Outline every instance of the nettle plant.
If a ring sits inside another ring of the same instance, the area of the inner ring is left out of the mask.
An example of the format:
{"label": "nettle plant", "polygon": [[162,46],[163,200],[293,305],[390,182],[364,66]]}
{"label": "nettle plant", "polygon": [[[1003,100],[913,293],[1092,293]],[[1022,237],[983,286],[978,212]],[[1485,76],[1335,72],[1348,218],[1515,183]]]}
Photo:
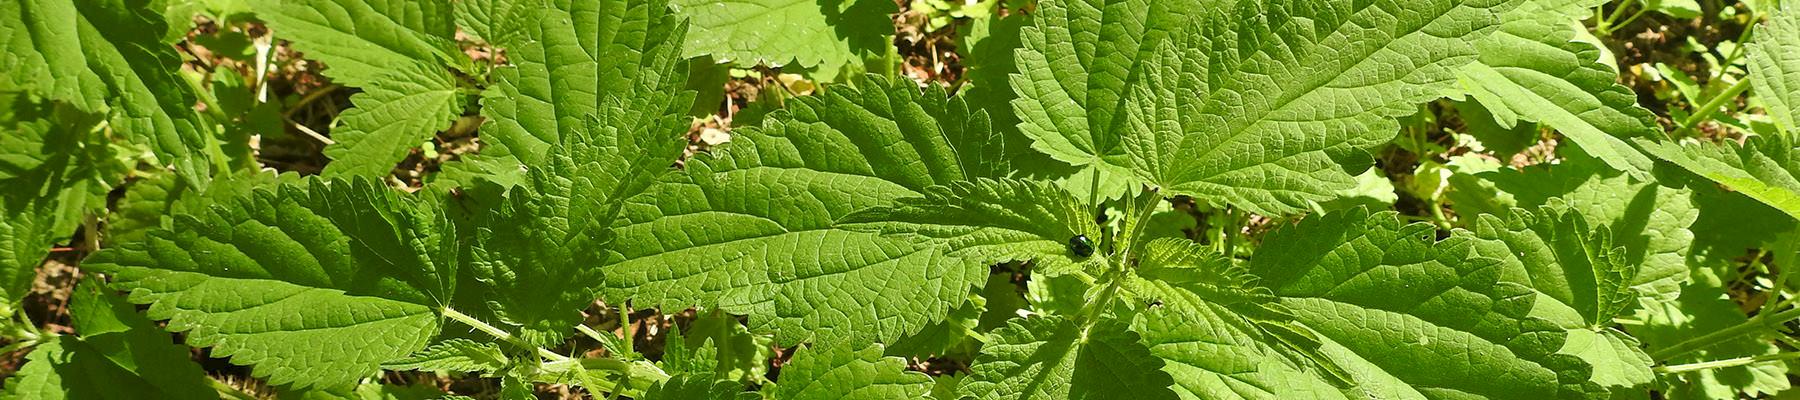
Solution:
{"label": "nettle plant", "polygon": [[[532,398],[534,382],[579,387],[598,399],[1099,398],[1571,398],[1758,395],[1786,389],[1784,357],[1756,336],[1800,314],[1777,294],[1756,317],[1682,325],[1723,298],[1714,272],[1691,267],[1701,196],[1744,196],[1800,219],[1800,160],[1794,139],[1800,17],[1777,11],[1747,46],[1749,77],[1775,131],[1731,146],[1671,139],[1575,23],[1603,2],[1588,0],[1043,1],[981,25],[965,87],[925,85],[855,70],[868,48],[887,46],[891,1],[781,2],[257,0],[246,7],[337,84],[358,90],[333,126],[320,176],[259,174],[244,131],[261,109],[224,100],[251,95],[241,78],[195,79],[166,41],[185,30],[140,2],[0,3],[4,110],[0,250],[8,350],[32,349],[4,389],[4,398],[206,398],[243,394],[211,378],[167,332],[262,379],[283,397],[436,398],[444,392],[380,384],[382,371],[436,371],[498,379],[500,398]],[[1449,97],[1506,127],[1538,123],[1568,139],[1558,163],[1458,175],[1447,181],[1464,223],[1419,221],[1359,202],[1378,151],[1423,104]],[[738,118],[730,142],[684,158],[695,100],[714,82],[689,82],[713,58],[743,66],[794,61],[835,84]],[[52,243],[90,241],[69,310],[73,333],[40,330],[19,309]],[[635,348],[638,338],[592,328],[582,312],[596,301],[622,309],[698,310],[687,335],[677,326],[653,360]],[[482,144],[418,190],[395,189],[382,178],[440,131],[477,128]],[[1172,224],[1178,207],[1210,209],[1230,226],[1202,243]],[[908,362],[951,354],[973,360],[962,373],[927,375]],[[1800,233],[1781,236],[1775,265],[1791,265]],[[1245,238],[1238,224],[1252,215],[1271,220],[1268,232]],[[1719,384],[1734,373],[1773,375],[1779,383]],[[577,340],[599,343],[596,351],[559,352]],[[472,59],[471,42],[504,57]]]}

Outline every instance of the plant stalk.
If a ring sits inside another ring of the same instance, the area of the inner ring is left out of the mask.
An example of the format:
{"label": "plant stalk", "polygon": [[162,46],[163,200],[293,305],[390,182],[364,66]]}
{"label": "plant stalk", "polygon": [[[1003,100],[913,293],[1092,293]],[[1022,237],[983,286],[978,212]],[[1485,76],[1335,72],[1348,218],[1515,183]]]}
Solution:
{"label": "plant stalk", "polygon": [[1698,124],[1706,120],[1727,102],[1732,100],[1750,88],[1751,77],[1746,76],[1712,98],[1695,110],[1693,114],[1681,122],[1681,129],[1692,129]]}
{"label": "plant stalk", "polygon": [[1676,365],[1654,367],[1653,371],[1666,374],[1687,372],[1703,370],[1741,366],[1764,362],[1800,358],[1800,352],[1787,352],[1782,353],[1709,361]]}
{"label": "plant stalk", "polygon": [[504,330],[493,326],[453,309],[447,307],[442,310],[443,315],[448,318],[472,327],[505,342],[528,349],[535,349],[537,354],[546,359],[554,361],[567,361],[571,358],[526,342]]}
{"label": "plant stalk", "polygon": [[1657,351],[1651,354],[1653,358],[1659,361],[1663,361],[1715,345],[1736,337],[1760,331],[1766,328],[1768,324],[1776,324],[1800,318],[1800,307],[1773,314],[1760,314],[1742,323],[1697,337],[1693,337],[1669,347]]}

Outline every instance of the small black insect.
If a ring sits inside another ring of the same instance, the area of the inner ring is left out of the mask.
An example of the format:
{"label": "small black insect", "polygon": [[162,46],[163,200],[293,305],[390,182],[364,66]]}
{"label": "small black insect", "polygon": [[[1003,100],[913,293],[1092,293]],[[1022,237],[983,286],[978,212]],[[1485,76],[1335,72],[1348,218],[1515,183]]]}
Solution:
{"label": "small black insect", "polygon": [[1093,243],[1086,235],[1077,235],[1070,238],[1068,242],[1069,249],[1078,256],[1083,257],[1087,257],[1092,255],[1094,251]]}

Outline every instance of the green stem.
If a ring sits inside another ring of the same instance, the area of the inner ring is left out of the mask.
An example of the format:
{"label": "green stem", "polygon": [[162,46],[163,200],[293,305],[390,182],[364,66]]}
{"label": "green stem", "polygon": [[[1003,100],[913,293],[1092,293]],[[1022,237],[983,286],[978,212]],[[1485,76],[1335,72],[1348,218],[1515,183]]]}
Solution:
{"label": "green stem", "polygon": [[546,359],[554,361],[568,361],[569,357],[547,350],[525,341],[502,329],[493,326],[453,309],[447,307],[442,310],[443,315],[448,318],[465,324],[490,335],[504,342],[528,349],[535,349],[537,354]]}
{"label": "green stem", "polygon": [[1691,129],[1708,118],[1727,102],[1733,100],[1749,88],[1751,78],[1746,76],[1715,96],[1698,108],[1680,124],[1683,129]]}
{"label": "green stem", "polygon": [[1222,243],[1221,252],[1227,260],[1234,258],[1235,247],[1232,238],[1232,234],[1240,229],[1239,217],[1235,209],[1228,205],[1224,208],[1226,223],[1222,225],[1219,239]]}
{"label": "green stem", "polygon": [[614,384],[614,390],[609,391],[609,393],[606,398],[608,400],[616,400],[622,391],[617,389],[626,386],[629,382],[631,374],[620,374],[619,378]]}
{"label": "green stem", "polygon": [[1800,358],[1800,352],[1787,352],[1782,353],[1709,361],[1676,365],[1654,367],[1653,371],[1665,374],[1741,366],[1764,362]]}
{"label": "green stem", "polygon": [[339,85],[333,84],[311,91],[283,112],[283,117],[291,117],[293,113],[304,108],[314,102],[339,89]]}
{"label": "green stem", "polygon": [[1596,22],[1596,30],[1600,31],[1602,37],[1612,34],[1612,28],[1616,26],[1614,24],[1617,20],[1634,1],[1625,1],[1615,8],[1611,14]]}
{"label": "green stem", "polygon": [[16,331],[11,333],[16,340],[35,342],[39,340],[45,335],[43,333],[23,310],[17,310],[14,315]]}
{"label": "green stem", "polygon": [[1079,326],[1089,327],[1095,318],[1107,305],[1116,296],[1123,279],[1115,276],[1108,278],[1106,285],[1095,299],[1095,300],[1085,305],[1078,313],[1076,323]]}
{"label": "green stem", "polygon": [[1733,326],[1680,342],[1672,346],[1653,352],[1652,357],[1659,361],[1663,361],[1712,346],[1743,335],[1759,332],[1765,330],[1768,324],[1777,324],[1800,318],[1800,309],[1791,309],[1773,314],[1760,314],[1746,321]]}
{"label": "green stem", "polygon": [[1615,28],[1627,26],[1643,15],[1651,9],[1647,7],[1643,7],[1629,17],[1625,20],[1617,24],[1612,26],[1612,28]]}
{"label": "green stem", "polygon": [[1093,171],[1093,177],[1091,180],[1089,201],[1088,204],[1099,209],[1100,205],[1098,199],[1098,194],[1100,183],[1099,171],[1097,169]]}
{"label": "green stem", "polygon": [[37,345],[40,341],[36,338],[32,338],[18,341],[3,347],[0,347],[0,354],[9,353],[20,349]]}
{"label": "green stem", "polygon": [[634,340],[635,334],[630,324],[630,308],[629,303],[621,304],[619,317],[621,326],[621,331],[626,333],[626,338],[624,336],[622,345],[626,354],[634,354]]}
{"label": "green stem", "polygon": [[[1793,302],[1795,298],[1782,299],[1782,294],[1790,279],[1796,251],[1800,251],[1800,230],[1781,235],[1776,246],[1775,261],[1777,265],[1782,266],[1776,280],[1772,286],[1763,306],[1758,314],[1766,314],[1774,310],[1785,308]],[[1754,261],[1760,263],[1760,256]]]}
{"label": "green stem", "polygon": [[1758,14],[1753,11],[1749,19],[1749,24],[1746,25],[1735,43],[1737,44],[1721,65],[1718,73],[1714,79],[1722,79],[1730,69],[1728,67],[1744,54],[1745,48],[1744,43],[1748,41],[1762,17],[1762,15]]}
{"label": "green stem", "polygon": [[1435,199],[1428,200],[1428,203],[1433,221],[1440,229],[1448,231],[1453,229],[1454,227],[1442,211],[1442,205]]}
{"label": "green stem", "polygon": [[597,341],[605,342],[606,340],[600,333],[596,331],[592,328],[585,325],[577,324],[576,328],[579,332]]}

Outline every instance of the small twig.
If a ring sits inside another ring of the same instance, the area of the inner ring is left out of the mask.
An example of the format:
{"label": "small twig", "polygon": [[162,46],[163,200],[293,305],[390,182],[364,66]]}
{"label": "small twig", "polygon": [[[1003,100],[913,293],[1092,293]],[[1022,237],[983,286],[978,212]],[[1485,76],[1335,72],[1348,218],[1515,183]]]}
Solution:
{"label": "small twig", "polygon": [[306,106],[334,92],[342,86],[333,84],[315,90],[310,92],[292,105],[282,113],[284,118],[291,117],[293,113],[306,108]]}
{"label": "small twig", "polygon": [[290,118],[283,118],[288,122],[294,126],[298,130],[319,142],[326,145],[331,145],[335,144],[335,141]]}

